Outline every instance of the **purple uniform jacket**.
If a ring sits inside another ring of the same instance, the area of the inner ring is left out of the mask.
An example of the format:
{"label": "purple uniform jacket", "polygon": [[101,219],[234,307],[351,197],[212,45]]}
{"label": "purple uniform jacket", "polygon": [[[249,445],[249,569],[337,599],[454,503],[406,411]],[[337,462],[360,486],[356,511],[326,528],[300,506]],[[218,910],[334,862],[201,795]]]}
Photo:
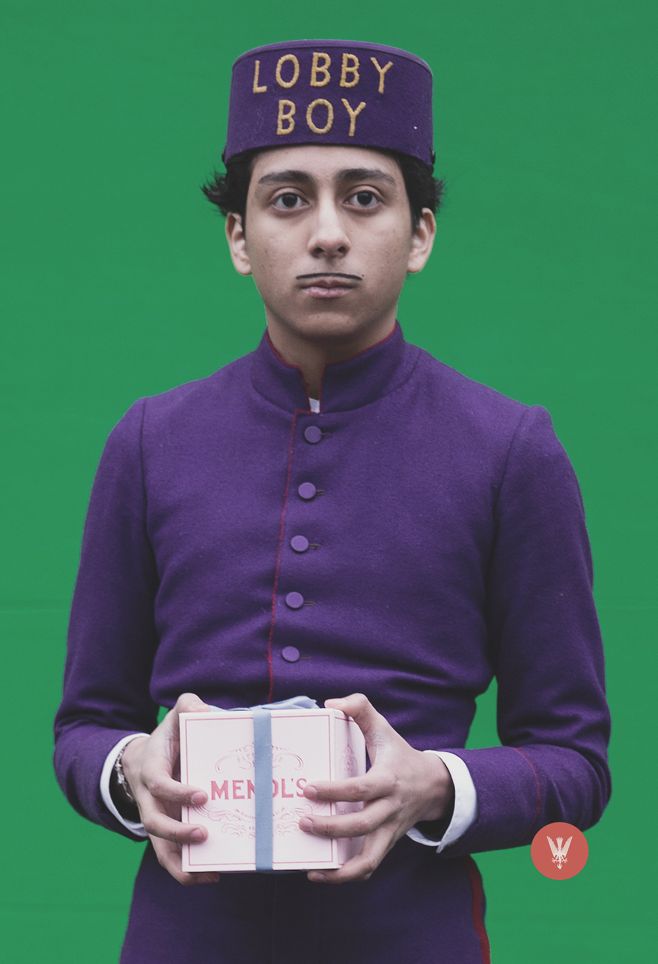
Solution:
{"label": "purple uniform jacket", "polygon": [[[301,370],[278,355],[266,329],[256,349],[204,378],[134,401],[109,434],[92,487],[71,611],[63,696],[55,721],[55,771],[67,799],[82,816],[135,840],[100,799],[99,776],[106,753],[124,734],[154,729],[159,706],[172,707],[180,693],[192,691],[211,704],[232,708],[304,694],[319,700],[362,691],[413,747],[450,750],[466,761],[477,791],[478,815],[471,827],[440,854],[403,836],[369,880],[333,886],[308,882],[304,874],[225,874],[216,885],[183,888],[159,864],[148,842],[136,879],[122,958],[123,963],[210,961],[255,964],[414,962],[464,964],[489,960],[482,879],[471,853],[527,845],[546,822],[569,821],[584,831],[599,820],[612,791],[607,756],[610,728],[600,631],[592,591],[592,560],[577,477],[544,407],[520,403],[463,375],[406,340],[398,321],[390,334],[364,351],[324,369],[319,414],[310,411]],[[464,749],[476,702],[495,676],[498,684],[497,723],[501,745]]]}

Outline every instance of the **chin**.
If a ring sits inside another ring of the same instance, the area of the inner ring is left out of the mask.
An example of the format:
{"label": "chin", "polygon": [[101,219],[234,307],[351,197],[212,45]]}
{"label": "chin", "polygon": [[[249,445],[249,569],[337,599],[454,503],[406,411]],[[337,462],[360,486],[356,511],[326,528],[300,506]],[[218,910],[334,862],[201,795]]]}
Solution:
{"label": "chin", "polygon": [[297,330],[306,337],[315,337],[324,339],[352,337],[360,333],[367,326],[362,319],[358,319],[340,312],[325,309],[311,314],[300,320],[297,326]]}
{"label": "chin", "polygon": [[293,317],[288,316],[284,321],[285,326],[299,335],[305,337],[327,337],[352,335],[364,329],[364,321],[337,309],[323,306],[316,310],[309,312],[302,316],[297,315]]}

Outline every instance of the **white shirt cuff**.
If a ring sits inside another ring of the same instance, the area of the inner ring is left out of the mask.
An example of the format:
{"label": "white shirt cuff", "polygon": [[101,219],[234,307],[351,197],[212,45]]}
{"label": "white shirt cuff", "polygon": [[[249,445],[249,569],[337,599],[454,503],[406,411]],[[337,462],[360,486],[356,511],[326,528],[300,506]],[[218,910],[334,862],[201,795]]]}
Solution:
{"label": "white shirt cuff", "polygon": [[437,854],[464,834],[477,817],[477,793],[468,768],[462,759],[455,754],[445,751],[427,750],[423,752],[434,753],[442,759],[449,771],[454,785],[455,799],[452,819],[441,840],[430,840],[415,827],[410,828],[406,835],[416,842],[435,847]]}
{"label": "white shirt cuff", "polygon": [[146,838],[147,834],[142,823],[128,820],[121,815],[113,802],[110,792],[110,777],[117,757],[122,747],[138,736],[150,736],[146,733],[133,733],[121,738],[110,751],[105,760],[100,779],[100,789],[102,798],[108,809],[118,821],[135,835]]}

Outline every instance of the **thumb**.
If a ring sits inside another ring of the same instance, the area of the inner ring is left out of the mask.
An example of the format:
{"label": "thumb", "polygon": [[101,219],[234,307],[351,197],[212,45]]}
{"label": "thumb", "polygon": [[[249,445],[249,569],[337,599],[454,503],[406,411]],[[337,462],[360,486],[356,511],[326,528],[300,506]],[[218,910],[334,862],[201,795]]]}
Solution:
{"label": "thumb", "polygon": [[377,746],[383,742],[390,727],[383,715],[379,713],[365,695],[361,693],[355,693],[343,698],[325,700],[325,707],[340,710],[355,721],[363,733],[368,746]]}
{"label": "thumb", "polygon": [[201,700],[199,696],[193,693],[187,692],[179,696],[173,708],[173,712],[177,715],[183,712],[196,712],[211,711],[213,708]]}
{"label": "thumb", "polygon": [[181,713],[211,711],[212,707],[204,703],[197,694],[187,692],[180,695],[174,705],[165,716],[156,731],[162,737],[158,742],[158,749],[173,767],[178,759],[180,735],[179,730]]}

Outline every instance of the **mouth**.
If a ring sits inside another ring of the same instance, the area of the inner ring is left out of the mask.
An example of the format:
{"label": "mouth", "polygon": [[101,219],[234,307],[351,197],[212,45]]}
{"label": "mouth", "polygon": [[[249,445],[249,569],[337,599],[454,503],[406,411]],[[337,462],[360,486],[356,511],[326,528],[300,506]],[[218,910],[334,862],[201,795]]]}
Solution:
{"label": "mouth", "polygon": [[356,287],[360,280],[358,276],[343,274],[316,274],[300,276],[302,290],[312,297],[321,298],[333,298],[343,296]]}

